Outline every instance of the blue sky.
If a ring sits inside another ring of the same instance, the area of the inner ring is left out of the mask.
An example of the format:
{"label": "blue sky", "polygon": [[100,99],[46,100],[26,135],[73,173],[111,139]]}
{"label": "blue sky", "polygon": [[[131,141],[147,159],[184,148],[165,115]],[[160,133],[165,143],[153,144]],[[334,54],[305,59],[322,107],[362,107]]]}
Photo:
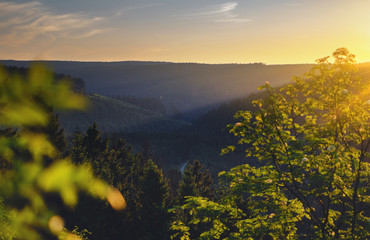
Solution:
{"label": "blue sky", "polygon": [[370,13],[370,0],[247,0],[243,1],[195,0],[156,0],[152,1],[146,0],[81,0],[67,1],[47,0],[25,1],[0,1],[0,45],[1,59],[33,59],[58,60],[103,61],[139,60],[160,61],[219,63],[242,63],[253,62],[280,63],[303,63],[312,62],[317,58],[328,55],[339,47],[346,47],[357,56],[358,61],[370,61]]}

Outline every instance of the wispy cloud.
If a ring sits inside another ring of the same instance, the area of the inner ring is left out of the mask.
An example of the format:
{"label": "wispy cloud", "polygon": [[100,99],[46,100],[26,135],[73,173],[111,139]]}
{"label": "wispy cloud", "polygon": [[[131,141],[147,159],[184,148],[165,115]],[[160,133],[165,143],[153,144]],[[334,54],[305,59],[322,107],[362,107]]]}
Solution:
{"label": "wispy cloud", "polygon": [[96,25],[104,20],[103,18],[89,16],[83,13],[77,13],[55,14],[39,2],[35,1],[27,3],[3,2],[0,3],[0,44],[14,46],[18,46],[28,42],[40,36],[46,37],[51,39],[64,38],[80,38],[89,37],[93,35],[98,34],[105,30]]}
{"label": "wispy cloud", "polygon": [[189,13],[178,15],[177,16],[181,18],[200,19],[206,19],[211,20],[215,22],[230,22],[239,23],[251,21],[251,19],[243,18],[244,17],[239,17],[239,14],[236,14],[235,11],[238,5],[238,2],[227,2],[227,3],[216,5],[211,6],[207,8],[201,9],[198,10],[193,13]]}

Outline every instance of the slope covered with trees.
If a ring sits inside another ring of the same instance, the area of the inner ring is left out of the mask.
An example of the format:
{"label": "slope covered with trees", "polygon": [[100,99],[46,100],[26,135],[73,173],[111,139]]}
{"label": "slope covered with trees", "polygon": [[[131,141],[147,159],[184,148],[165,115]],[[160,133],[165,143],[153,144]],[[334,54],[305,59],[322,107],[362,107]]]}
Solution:
{"label": "slope covered with trees", "polygon": [[60,122],[69,134],[78,129],[84,131],[91,125],[96,122],[101,130],[106,133],[125,132],[136,132],[140,131],[155,132],[169,132],[189,126],[189,123],[182,121],[168,118],[162,114],[147,110],[138,106],[119,99],[104,96],[96,94],[86,95],[90,103],[87,109],[84,111],[60,113]]}
{"label": "slope covered with trees", "polygon": [[[99,62],[74,62],[52,61],[46,63],[58,73],[66,73],[84,79],[87,93],[96,93],[105,96],[130,96],[142,98],[148,97],[161,100],[165,106],[168,116],[176,116],[186,120],[193,120],[215,107],[236,98],[244,97],[255,91],[264,82],[269,80],[273,87],[287,83],[291,76],[302,74],[310,68],[310,64],[286,65],[266,65],[261,63],[249,64],[208,64],[153,62],[113,62],[109,63]],[[0,61],[5,65],[10,65],[28,67],[32,62],[22,61]]]}

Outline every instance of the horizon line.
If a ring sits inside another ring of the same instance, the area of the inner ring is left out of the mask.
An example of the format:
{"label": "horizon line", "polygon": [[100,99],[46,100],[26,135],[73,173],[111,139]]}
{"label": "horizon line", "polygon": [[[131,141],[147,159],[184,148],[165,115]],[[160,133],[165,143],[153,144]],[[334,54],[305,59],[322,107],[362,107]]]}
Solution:
{"label": "horizon line", "polygon": [[[115,60],[110,61],[84,60],[34,60],[27,60],[7,59],[0,59],[0,63],[2,61],[35,62],[68,62],[89,63],[136,63],[134,62],[141,63],[161,63],[166,64],[164,63],[177,64],[189,64],[210,65],[248,65],[259,64],[268,66],[273,65],[313,65],[316,63],[277,63],[255,62],[241,63],[233,62],[227,63],[223,62],[219,63],[203,62],[183,62],[155,60],[125,60],[113,61]],[[363,62],[357,62],[354,64],[363,64],[370,63],[370,61],[367,61]]]}

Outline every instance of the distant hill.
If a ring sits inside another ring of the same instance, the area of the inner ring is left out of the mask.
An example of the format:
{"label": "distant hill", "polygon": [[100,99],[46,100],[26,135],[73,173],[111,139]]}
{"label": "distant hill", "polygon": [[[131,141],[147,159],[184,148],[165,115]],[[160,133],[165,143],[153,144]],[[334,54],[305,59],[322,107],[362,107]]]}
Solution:
{"label": "distant hill", "polygon": [[166,111],[165,107],[160,99],[152,98],[149,97],[139,98],[131,96],[114,96],[115,99],[121,100],[125,102],[130,103],[134,105],[138,106],[144,109],[164,115],[166,115]]}
{"label": "distant hill", "polygon": [[[95,122],[94,121],[98,123],[100,129],[106,133],[121,132],[145,131],[156,132],[169,132],[189,126],[191,124],[181,121],[170,119],[164,115],[164,107],[159,100],[148,98],[139,98],[122,96],[118,98],[105,97],[98,94],[90,94],[85,96],[90,100],[89,108],[82,112],[60,112],[60,122],[68,134],[77,129],[84,131]],[[76,78],[63,74],[57,74],[52,72],[56,81],[65,80],[71,82],[74,91],[84,94],[84,82],[81,78]],[[10,66],[6,66],[5,70],[11,74],[16,74],[26,78],[29,73],[29,68]]]}
{"label": "distant hill", "polygon": [[[166,107],[166,112],[171,116],[175,115],[187,120],[193,120],[210,110],[233,99],[247,96],[254,91],[267,80],[274,86],[282,85],[290,80],[293,75],[301,75],[312,66],[307,64],[297,65],[266,65],[258,63],[254,64],[207,64],[152,62],[75,62],[53,61],[47,63],[58,73],[70,74],[74,77],[82,78],[86,84],[85,88],[87,93],[97,93],[106,96],[119,96],[148,97],[160,99]],[[25,61],[1,61],[4,65],[28,66],[33,62]]]}
{"label": "distant hill", "polygon": [[[192,127],[193,131],[205,134],[216,133],[214,134],[226,133],[226,125],[228,124],[237,122],[238,120],[234,118],[235,113],[241,110],[255,111],[256,110],[252,103],[253,100],[265,98],[267,95],[265,91],[258,91],[260,92],[253,93],[246,97],[240,98],[235,99],[227,103],[222,104],[218,107],[209,111],[194,121],[193,120]],[[370,63],[363,63],[359,65],[359,72],[357,73],[361,78],[366,79],[370,79]]]}
{"label": "distant hill", "polygon": [[[58,74],[54,72],[50,72],[53,74],[53,78],[57,81],[61,80],[70,82],[74,91],[76,92],[83,93],[85,92],[85,82],[80,78],[73,77],[70,75],[62,73]],[[25,78],[28,76],[29,72],[30,69],[27,67],[11,65],[6,65],[5,68],[6,71],[11,74],[16,74],[20,75]]]}
{"label": "distant hill", "polygon": [[116,99],[95,94],[91,95],[87,95],[90,101],[90,107],[84,112],[74,112],[60,113],[60,122],[68,134],[76,130],[86,131],[88,127],[92,125],[94,121],[98,124],[100,131],[101,129],[104,133],[146,131],[155,132],[169,132],[188,126],[188,123],[181,121],[170,119],[160,114],[149,111],[129,103]]}
{"label": "distant hill", "polygon": [[213,109],[200,117],[192,123],[192,131],[197,132],[204,134],[224,135],[228,135],[227,124],[235,123],[239,120],[234,119],[234,115],[239,111],[243,110],[254,111],[256,110],[252,103],[253,100],[265,98],[267,96],[266,92],[259,92],[257,93],[253,93],[247,97],[236,99],[229,102],[221,105],[217,108]]}
{"label": "distant hill", "polygon": [[[301,75],[313,66],[309,64],[283,65],[265,65],[260,63],[250,64],[207,64],[152,62],[79,62],[51,61],[47,63],[58,73],[68,74],[77,78],[82,78],[85,82],[85,89],[87,93],[96,93],[106,96],[129,96],[141,98],[150,98],[159,99],[165,105],[167,114],[173,116],[192,121],[211,110],[234,99],[245,97],[256,91],[258,86],[262,85],[265,81],[269,81],[272,86],[280,86],[290,81],[291,77]],[[5,61],[0,61],[3,65],[28,66],[33,62],[27,61]],[[370,75],[370,63],[358,65],[364,75]]]}

